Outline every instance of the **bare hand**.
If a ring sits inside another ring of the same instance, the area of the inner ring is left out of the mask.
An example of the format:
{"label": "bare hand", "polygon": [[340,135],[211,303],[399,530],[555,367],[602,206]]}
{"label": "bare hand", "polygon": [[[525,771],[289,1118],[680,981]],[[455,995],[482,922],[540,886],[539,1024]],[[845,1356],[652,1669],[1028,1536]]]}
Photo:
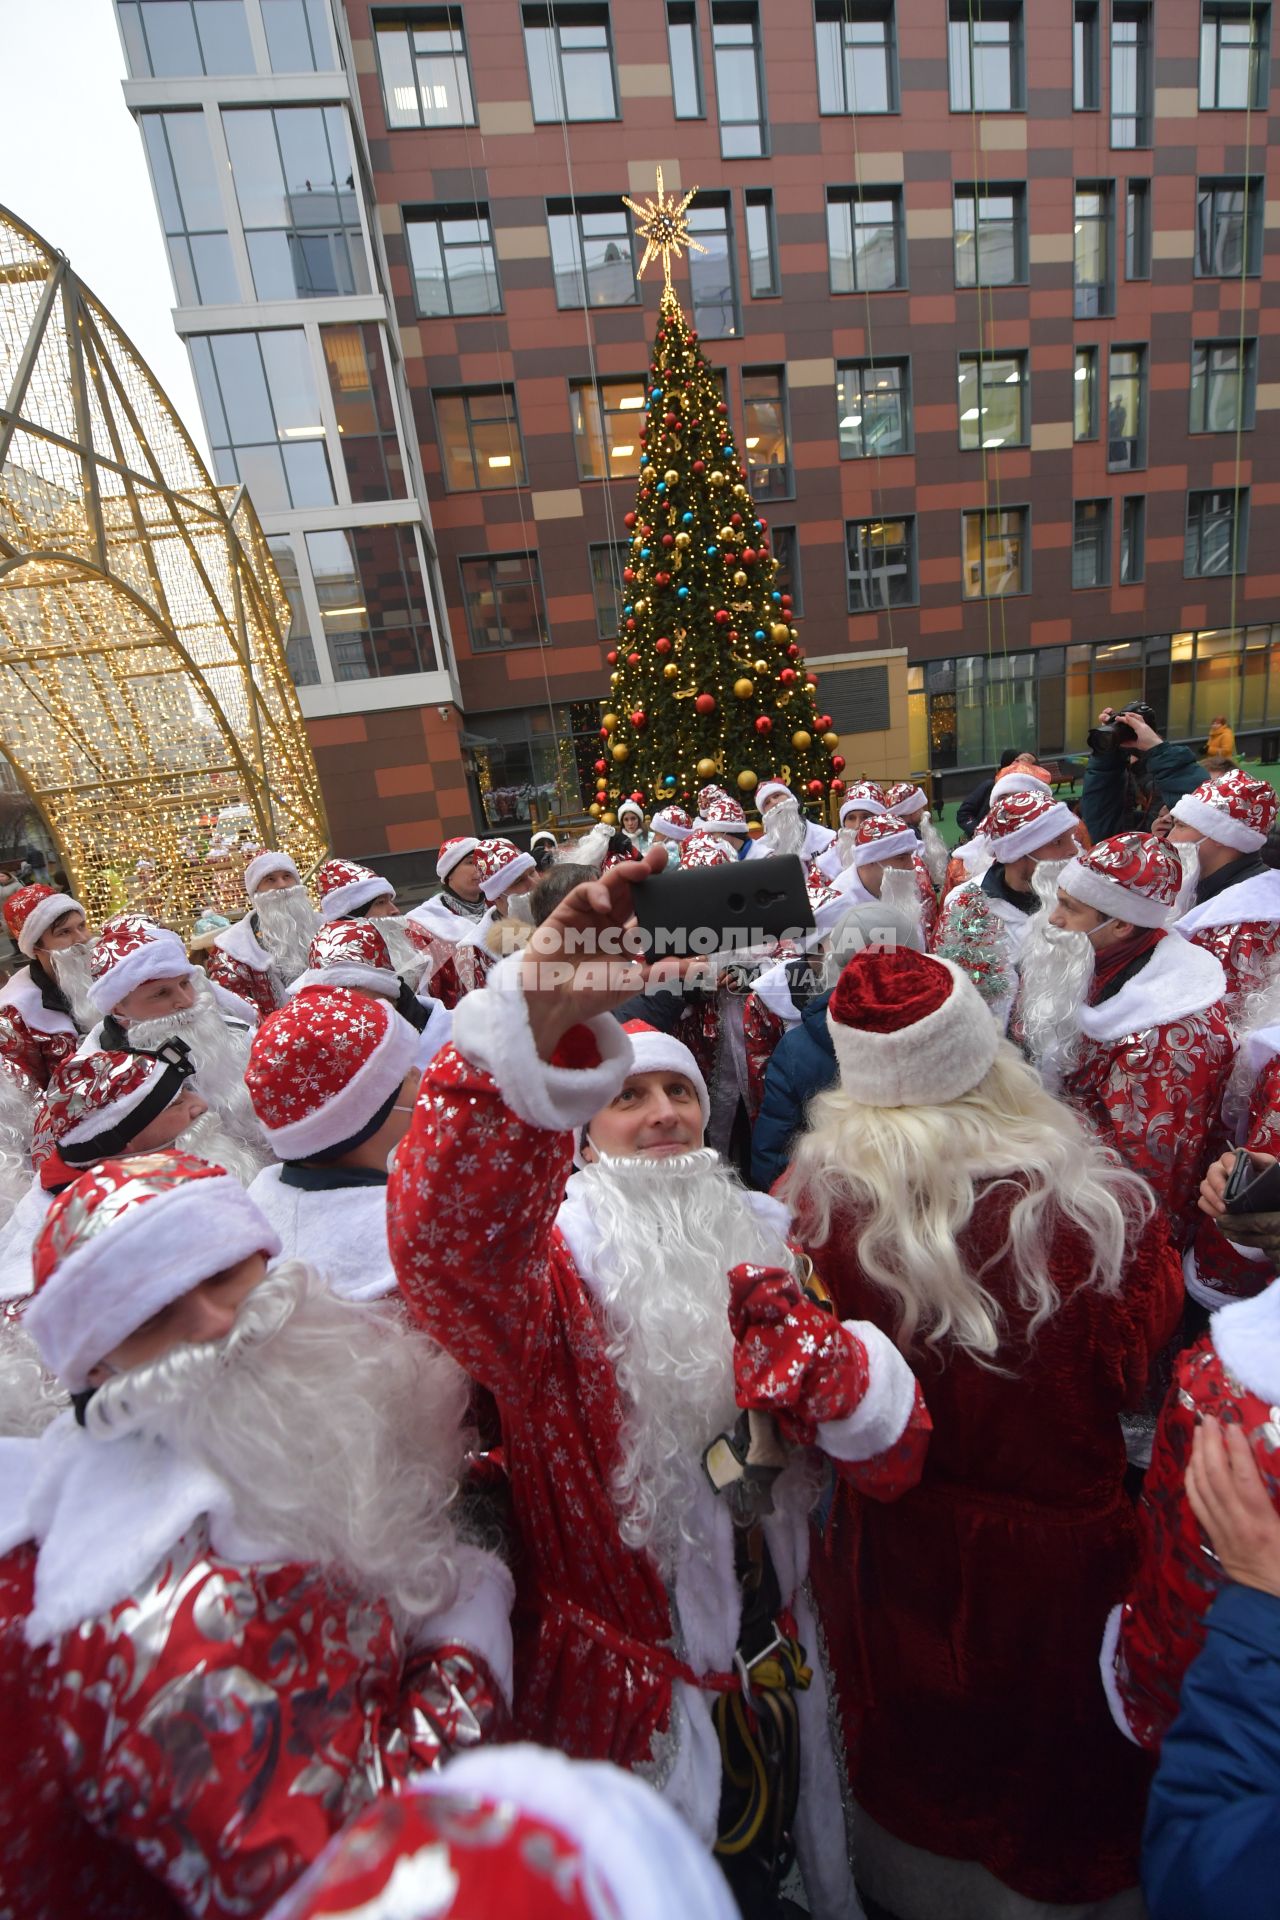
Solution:
{"label": "bare hand", "polygon": [[1153,836],[1162,841],[1166,841],[1175,824],[1174,816],[1167,806],[1162,806],[1152,825],[1150,830]]}
{"label": "bare hand", "polygon": [[1133,730],[1136,737],[1136,746],[1139,751],[1146,751],[1163,743],[1162,739],[1143,718],[1130,711],[1119,714],[1119,719]]}
{"label": "bare hand", "polygon": [[1108,705],[1099,712],[1096,724],[1100,726],[1108,725],[1113,723],[1116,717],[1115,710]]}
{"label": "bare hand", "polygon": [[[1238,1156],[1238,1150],[1231,1149],[1210,1166],[1201,1185],[1198,1205],[1200,1209],[1214,1219],[1219,1219],[1227,1213],[1224,1194]],[[1263,1153],[1250,1151],[1248,1156],[1258,1176],[1276,1163],[1275,1158]]]}
{"label": "bare hand", "polygon": [[1186,1496],[1228,1579],[1280,1598],[1280,1516],[1276,1513],[1246,1437],[1238,1423],[1222,1427],[1208,1415],[1196,1429],[1186,1475]]}

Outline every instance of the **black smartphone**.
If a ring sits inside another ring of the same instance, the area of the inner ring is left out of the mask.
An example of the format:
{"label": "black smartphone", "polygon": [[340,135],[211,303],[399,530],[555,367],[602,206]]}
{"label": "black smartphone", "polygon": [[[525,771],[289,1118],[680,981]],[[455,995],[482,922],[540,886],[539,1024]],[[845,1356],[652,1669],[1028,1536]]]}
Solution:
{"label": "black smartphone", "polygon": [[802,935],[815,926],[801,861],[797,855],[775,855],[704,868],[665,870],[633,885],[632,896],[638,926],[648,938],[645,958],[708,954],[744,948],[786,935]]}
{"label": "black smartphone", "polygon": [[1247,1152],[1239,1151],[1224,1193],[1224,1202],[1228,1213],[1240,1215],[1280,1212],[1280,1161],[1259,1172]]}

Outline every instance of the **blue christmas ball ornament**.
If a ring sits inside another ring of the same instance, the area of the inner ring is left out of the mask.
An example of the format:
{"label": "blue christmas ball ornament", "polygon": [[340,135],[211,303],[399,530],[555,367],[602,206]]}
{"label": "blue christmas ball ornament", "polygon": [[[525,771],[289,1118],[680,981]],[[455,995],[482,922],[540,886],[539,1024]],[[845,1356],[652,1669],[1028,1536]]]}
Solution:
{"label": "blue christmas ball ornament", "polygon": [[624,615],[628,617],[632,616],[635,608],[631,605],[626,605],[624,608]]}
{"label": "blue christmas ball ornament", "polygon": [[686,511],[682,516],[682,524],[687,527],[694,523],[694,514],[690,511]]}
{"label": "blue christmas ball ornament", "polygon": [[719,547],[713,544],[707,547],[706,552],[708,557],[716,557],[719,552]]}
{"label": "blue christmas ball ornament", "polygon": [[759,628],[755,630],[753,638],[758,643],[763,643],[766,638],[765,631]]}
{"label": "blue christmas ball ornament", "polygon": [[733,448],[731,444],[727,444],[722,449],[723,455],[727,458],[732,458],[733,454]]}
{"label": "blue christmas ball ornament", "polygon": [[666,493],[667,489],[665,482],[659,482],[656,487],[656,492],[661,495]]}
{"label": "blue christmas ball ornament", "polygon": [[642,455],[640,461],[640,466],[643,468],[649,464],[649,457],[647,453]]}
{"label": "blue christmas ball ornament", "polygon": [[641,560],[646,560],[650,558],[651,553],[651,549],[647,547],[642,547],[640,554]]}
{"label": "blue christmas ball ornament", "polygon": [[655,401],[660,401],[663,397],[663,390],[657,386],[650,389],[650,398]]}
{"label": "blue christmas ball ornament", "polygon": [[772,602],[776,605],[781,605],[781,593],[775,590],[771,595]]}
{"label": "blue christmas ball ornament", "polygon": [[678,589],[677,596],[680,601],[686,601],[689,597],[690,590],[683,586]]}
{"label": "blue christmas ball ornament", "polygon": [[663,779],[663,785],[666,787],[673,787],[677,784],[676,780],[676,776],[668,774]]}

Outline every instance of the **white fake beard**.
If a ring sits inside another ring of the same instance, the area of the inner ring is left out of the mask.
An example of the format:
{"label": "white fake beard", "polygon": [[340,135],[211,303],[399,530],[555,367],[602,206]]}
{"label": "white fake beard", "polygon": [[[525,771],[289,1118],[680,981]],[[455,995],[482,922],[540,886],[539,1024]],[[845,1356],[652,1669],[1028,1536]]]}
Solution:
{"label": "white fake beard", "polygon": [[846,870],[851,867],[856,838],[856,830],[845,826],[838,831],[835,846],[837,856],[841,870]]}
{"label": "white fake beard", "polygon": [[175,1144],[183,1150],[223,1168],[247,1188],[264,1165],[271,1162],[259,1149],[251,1148],[239,1139],[225,1126],[216,1112],[211,1108],[185,1129]]}
{"label": "white fake beard", "polygon": [[258,919],[261,944],[270,954],[284,986],[288,985],[308,967],[310,946],[321,924],[320,919],[305,888],[300,884],[284,889],[269,890],[254,897],[252,904]]}
{"label": "white fake beard", "polygon": [[87,1033],[100,1017],[89,995],[90,966],[96,945],[94,941],[53,951],[45,957],[56,983],[70,1004],[73,1020],[82,1033]]}
{"label": "white fake beard", "polygon": [[236,1528],[271,1557],[321,1566],[342,1577],[364,1597],[386,1601],[403,1630],[456,1598],[455,1532],[451,1516],[467,1441],[468,1386],[464,1374],[431,1340],[381,1304],[346,1302],[333,1295],[315,1270],[297,1261],[278,1265],[243,1301],[231,1332],[219,1342],[175,1347],[158,1360],[110,1379],[87,1404],[85,1429],[96,1443],[140,1432],[213,1471],[233,1492]]}
{"label": "white fake beard", "polygon": [[1028,924],[1018,963],[1021,981],[1020,1016],[1027,1049],[1047,1085],[1053,1090],[1075,1063],[1081,1036],[1079,1018],[1094,972],[1097,956],[1087,933],[1051,927],[1044,912],[1035,914]]}
{"label": "white fake beard", "polygon": [[245,1154],[253,1157],[256,1172],[274,1160],[253,1110],[244,1078],[252,1036],[228,1027],[205,975],[197,973],[193,980],[196,998],[193,1008],[154,1019],[129,1023],[127,1035],[131,1048],[152,1051],[174,1036],[188,1044],[195,1064],[194,1086]]}
{"label": "white fake beard", "polygon": [[0,1317],[0,1438],[36,1438],[69,1403],[69,1397],[54,1377],[45,1369],[34,1342],[16,1318]]}
{"label": "white fake beard", "polygon": [[801,812],[798,800],[793,796],[776,802],[769,808],[763,819],[763,834],[773,854],[802,854],[807,835],[807,822]]}
{"label": "white fake beard", "polygon": [[1174,919],[1179,918],[1194,906],[1200,871],[1200,853],[1199,842],[1185,843],[1172,843],[1171,849],[1177,857],[1182,868],[1183,878],[1175,908]]}
{"label": "white fake beard", "polygon": [[943,887],[951,856],[950,852],[930,814],[926,812],[921,821],[919,829],[925,866],[936,889]]}
{"label": "white fake beard", "polygon": [[407,917],[399,915],[379,917],[372,922],[386,943],[393,968],[402,980],[415,992],[429,980],[434,967],[432,956],[417,945],[408,930]]}
{"label": "white fake beard", "polygon": [[881,903],[911,917],[915,925],[919,926],[922,922],[923,903],[918,876],[914,868],[906,870],[887,867],[883,874],[879,898]]}
{"label": "white fake beard", "polygon": [[703,1480],[702,1457],[707,1444],[737,1421],[727,1271],[742,1260],[792,1268],[792,1257],[781,1236],[758,1221],[735,1177],[710,1148],[661,1159],[605,1156],[574,1176],[583,1183],[601,1249],[590,1284],[604,1311],[607,1351],[627,1407],[613,1487],[621,1538],[630,1548],[649,1548],[670,1578],[686,1515]]}

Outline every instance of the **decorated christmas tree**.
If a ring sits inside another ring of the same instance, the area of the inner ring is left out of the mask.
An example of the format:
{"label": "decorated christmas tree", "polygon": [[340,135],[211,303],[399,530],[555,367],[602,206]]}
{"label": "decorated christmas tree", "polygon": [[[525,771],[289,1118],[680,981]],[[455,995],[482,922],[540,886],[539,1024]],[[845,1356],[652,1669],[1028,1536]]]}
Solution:
{"label": "decorated christmas tree", "polygon": [[639,441],[643,450],[634,511],[625,516],[630,540],[623,580],[625,596],[618,647],[609,653],[610,693],[604,704],[593,813],[610,818],[629,795],[653,810],[669,802],[693,805],[699,786],[714,779],[749,804],[752,789],[766,776],[786,781],[810,813],[824,816],[829,795],[843,792],[843,764],[829,716],[817,713],[814,676],[806,671],[789,595],[774,585],[778,566],[736,450],[722,390],[671,287],[670,259],[685,246],[697,248],[684,217],[692,192],[679,201],[665,197],[659,169],[656,200],[632,208],[647,246],[640,270],[661,255],[666,277]]}

